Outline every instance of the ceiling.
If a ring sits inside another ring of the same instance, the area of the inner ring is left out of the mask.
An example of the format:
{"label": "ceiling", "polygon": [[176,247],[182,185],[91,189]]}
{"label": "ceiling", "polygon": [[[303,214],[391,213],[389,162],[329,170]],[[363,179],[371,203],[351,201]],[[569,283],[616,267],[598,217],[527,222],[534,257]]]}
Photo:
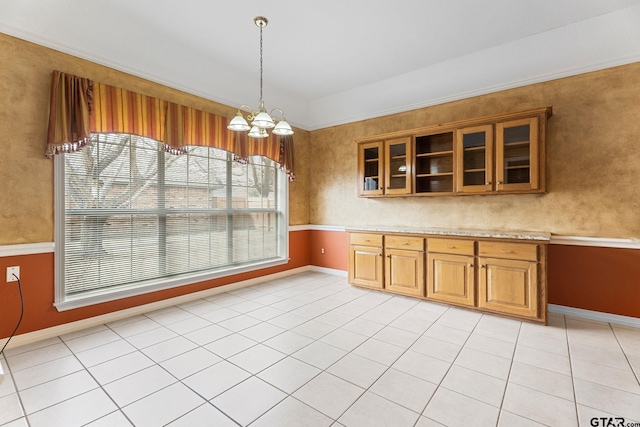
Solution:
{"label": "ceiling", "polygon": [[247,104],[257,107],[259,95],[259,31],[252,18],[261,14],[270,20],[264,31],[264,98],[267,109],[277,107],[285,111],[291,124],[309,130],[360,120],[613,66],[640,61],[640,0],[446,0],[322,0],[252,0],[216,2],[209,0],[0,0],[0,32],[14,36],[232,106]]}

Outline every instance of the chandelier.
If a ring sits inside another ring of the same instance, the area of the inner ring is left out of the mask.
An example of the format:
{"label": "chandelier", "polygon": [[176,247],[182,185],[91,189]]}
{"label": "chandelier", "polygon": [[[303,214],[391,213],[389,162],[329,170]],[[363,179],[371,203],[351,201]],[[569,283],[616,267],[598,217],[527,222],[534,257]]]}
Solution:
{"label": "chandelier", "polygon": [[[265,108],[263,98],[263,35],[262,37],[263,28],[267,26],[268,22],[267,18],[258,15],[254,20],[255,25],[260,28],[260,95],[259,106],[256,112],[249,106],[245,105],[240,106],[235,116],[230,122],[228,126],[229,130],[240,132],[249,131],[248,136],[255,138],[264,138],[269,136],[267,130],[272,129],[273,134],[282,136],[291,135],[294,133],[291,127],[287,122],[281,109],[275,108],[268,114]],[[281,119],[277,122],[272,118],[273,112],[279,112]],[[248,113],[246,119],[241,112],[244,111]],[[251,126],[247,122],[251,121]]]}

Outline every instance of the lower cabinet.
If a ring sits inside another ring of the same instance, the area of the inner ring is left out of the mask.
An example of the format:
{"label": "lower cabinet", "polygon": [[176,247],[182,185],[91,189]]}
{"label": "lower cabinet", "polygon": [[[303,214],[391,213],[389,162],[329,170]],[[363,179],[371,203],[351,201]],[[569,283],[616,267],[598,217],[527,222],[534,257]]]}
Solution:
{"label": "lower cabinet", "polygon": [[475,306],[475,280],[474,257],[470,256],[433,253],[429,252],[427,256],[428,262],[428,274],[427,297],[434,300],[471,306]]}
{"label": "lower cabinet", "polygon": [[547,304],[546,299],[546,244],[538,242],[485,240],[462,238],[419,237],[415,236],[350,233],[349,283],[353,284],[473,308],[484,311],[546,323]]}
{"label": "lower cabinet", "polygon": [[383,277],[382,235],[360,234],[351,234],[350,238],[349,259],[349,282],[355,285],[363,286],[382,290],[384,286]]}
{"label": "lower cabinet", "polygon": [[465,305],[473,307],[476,303],[475,294],[475,272],[474,265],[475,243],[470,240],[463,240],[432,238],[427,240],[427,297],[434,300]]}
{"label": "lower cabinet", "polygon": [[538,278],[539,262],[538,245],[517,243],[480,242],[478,250],[479,274],[478,299],[478,306],[485,309],[498,312],[534,318],[539,317],[540,310],[539,297],[544,296],[543,289],[539,284],[544,280]]}
{"label": "lower cabinet", "polygon": [[403,237],[395,236],[387,236],[385,239],[385,288],[390,291],[412,296],[424,296],[425,292],[424,279],[424,238]]}

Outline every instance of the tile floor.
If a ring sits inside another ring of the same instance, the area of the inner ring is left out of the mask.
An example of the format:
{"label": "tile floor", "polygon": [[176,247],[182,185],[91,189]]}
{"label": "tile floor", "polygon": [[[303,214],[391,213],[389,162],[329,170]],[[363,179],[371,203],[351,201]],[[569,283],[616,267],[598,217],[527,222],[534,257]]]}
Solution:
{"label": "tile floor", "polygon": [[6,351],[4,366],[10,373],[0,387],[0,426],[213,426],[417,426],[591,426],[592,417],[624,417],[627,424],[640,421],[640,330],[552,315],[547,327],[500,318],[428,302],[350,287],[342,277],[314,272],[309,272],[183,304]]}

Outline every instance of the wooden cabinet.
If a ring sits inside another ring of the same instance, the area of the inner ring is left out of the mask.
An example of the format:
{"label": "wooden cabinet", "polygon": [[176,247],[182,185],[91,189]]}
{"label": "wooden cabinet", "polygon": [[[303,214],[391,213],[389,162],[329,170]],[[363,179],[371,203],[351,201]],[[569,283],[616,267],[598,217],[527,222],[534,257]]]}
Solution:
{"label": "wooden cabinet", "polygon": [[358,190],[360,196],[401,195],[410,193],[412,188],[411,170],[412,164],[412,149],[411,137],[366,143],[359,146],[358,163]]}
{"label": "wooden cabinet", "polygon": [[491,242],[480,242],[478,250],[479,275],[478,298],[478,306],[491,311],[528,317],[537,318],[539,313],[538,297],[539,293],[538,266],[538,245],[534,244]]}
{"label": "wooden cabinet", "polygon": [[496,191],[505,192],[525,192],[538,190],[543,183],[540,179],[540,169],[545,167],[540,160],[539,118],[537,116],[518,120],[496,123]]}
{"label": "wooden cabinet", "polygon": [[352,234],[350,236],[349,261],[349,282],[356,285],[379,289],[383,289],[383,275],[382,236],[374,234]]}
{"label": "wooden cabinet", "polygon": [[551,107],[535,110],[456,122],[357,140],[359,148],[358,165],[359,195],[363,197],[462,195],[477,194],[536,193],[545,191],[545,145],[546,121],[551,115]]}
{"label": "wooden cabinet", "polygon": [[475,306],[475,278],[474,255],[474,242],[470,241],[448,239],[430,238],[428,244],[427,263],[428,267],[427,282],[427,297],[434,300],[471,306]]}
{"label": "wooden cabinet", "polygon": [[493,125],[482,125],[466,128],[458,129],[456,133],[456,152],[457,174],[456,188],[458,193],[485,193],[494,191],[494,177],[495,175],[493,167]]}
{"label": "wooden cabinet", "polygon": [[385,236],[384,257],[385,255],[385,288],[391,291],[407,295],[418,296],[424,296],[424,238],[397,236]]}
{"label": "wooden cabinet", "polygon": [[534,318],[538,317],[537,262],[504,259],[484,258],[479,258],[480,269],[479,271],[478,306],[482,308],[500,313],[511,314]]}
{"label": "wooden cabinet", "polygon": [[382,142],[372,142],[359,145],[358,160],[358,180],[359,178],[358,190],[360,196],[374,196],[383,194],[384,177],[383,173],[383,153]]}
{"label": "wooden cabinet", "polygon": [[393,195],[402,195],[411,193],[411,172],[412,146],[410,137],[405,137],[384,142],[384,150],[385,154],[384,159],[385,188],[384,194]]}
{"label": "wooden cabinet", "polygon": [[467,238],[411,235],[372,233],[350,233],[349,282],[353,284],[468,307],[513,317],[546,323],[547,306],[546,293],[546,244],[520,240]]}

